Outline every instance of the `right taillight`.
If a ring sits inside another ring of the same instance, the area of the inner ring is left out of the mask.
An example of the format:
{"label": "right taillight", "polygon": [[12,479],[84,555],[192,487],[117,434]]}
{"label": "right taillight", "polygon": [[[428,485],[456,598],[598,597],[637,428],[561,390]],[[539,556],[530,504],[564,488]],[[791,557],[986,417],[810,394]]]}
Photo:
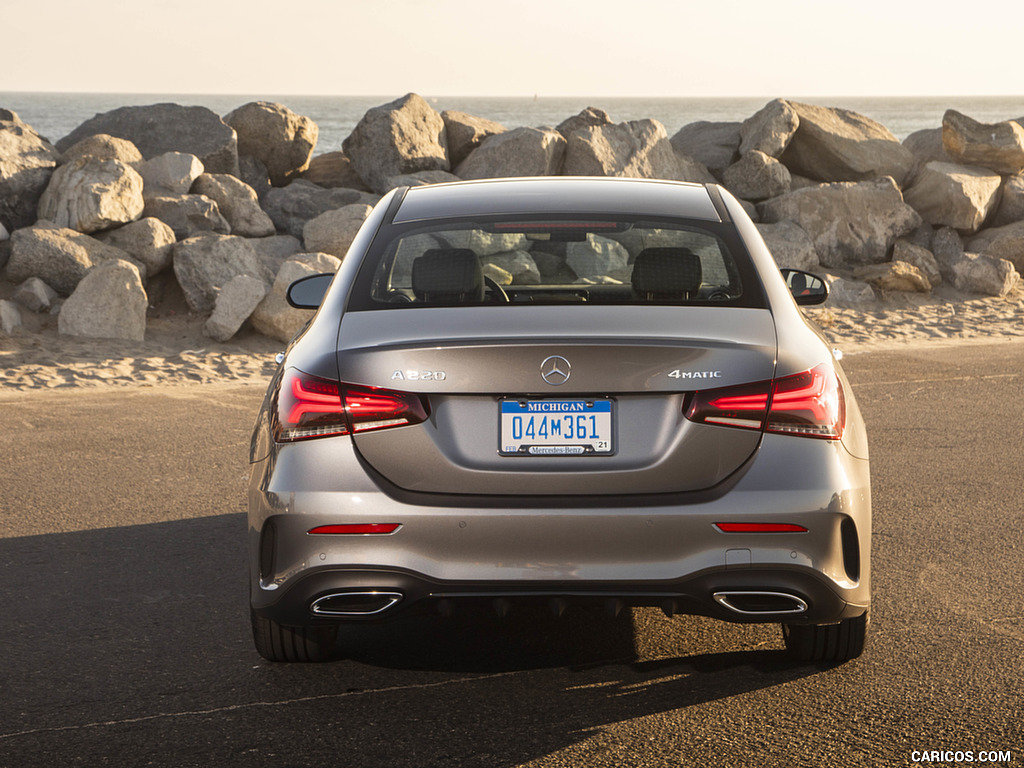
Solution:
{"label": "right taillight", "polygon": [[804,372],[771,381],[695,392],[686,414],[689,420],[701,423],[767,431],[782,434],[829,439],[841,438],[845,424],[845,399],[838,376],[830,366],[823,364]]}
{"label": "right taillight", "polygon": [[355,386],[313,376],[291,369],[283,375],[274,412],[274,438],[280,443],[320,437],[343,435],[420,423],[426,420],[428,413],[426,403],[420,395],[379,388]]}

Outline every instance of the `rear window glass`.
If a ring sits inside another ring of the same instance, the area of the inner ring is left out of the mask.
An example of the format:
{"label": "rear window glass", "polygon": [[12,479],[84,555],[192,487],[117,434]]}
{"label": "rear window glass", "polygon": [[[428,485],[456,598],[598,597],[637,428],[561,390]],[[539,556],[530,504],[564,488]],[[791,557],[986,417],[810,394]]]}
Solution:
{"label": "rear window glass", "polygon": [[750,295],[744,300],[743,268],[720,234],[703,225],[672,221],[612,220],[535,220],[451,221],[383,230],[370,254],[371,280],[358,282],[369,289],[369,302],[357,301],[358,309],[422,306],[591,303],[622,304],[693,304],[720,303],[749,305]]}

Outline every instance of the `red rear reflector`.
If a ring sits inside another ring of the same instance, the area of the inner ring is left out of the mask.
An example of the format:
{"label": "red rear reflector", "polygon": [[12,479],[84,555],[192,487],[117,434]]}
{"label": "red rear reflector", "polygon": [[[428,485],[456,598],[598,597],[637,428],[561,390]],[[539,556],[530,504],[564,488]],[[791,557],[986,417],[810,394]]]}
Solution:
{"label": "red rear reflector", "polygon": [[801,533],[808,532],[808,529],[802,526],[794,524],[778,523],[716,523],[715,527],[721,531],[727,533]]}
{"label": "red rear reflector", "polygon": [[320,535],[355,535],[378,534],[389,534],[395,532],[401,525],[396,523],[391,523],[387,524],[339,524],[319,526],[309,530],[307,534]]}

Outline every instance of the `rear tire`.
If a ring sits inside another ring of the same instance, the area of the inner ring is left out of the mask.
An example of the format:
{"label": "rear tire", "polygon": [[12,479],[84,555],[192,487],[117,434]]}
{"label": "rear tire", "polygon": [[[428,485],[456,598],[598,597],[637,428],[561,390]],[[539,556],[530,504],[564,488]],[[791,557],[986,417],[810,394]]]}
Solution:
{"label": "rear tire", "polygon": [[251,621],[254,643],[257,651],[264,659],[274,662],[297,662],[306,663],[327,661],[333,656],[338,635],[338,627],[329,625],[319,626],[293,627],[282,626],[273,620],[260,616],[251,608]]}
{"label": "rear tire", "polygon": [[787,650],[792,657],[801,661],[843,662],[861,656],[865,646],[870,614],[866,611],[862,616],[843,620],[836,624],[818,625],[805,625],[783,624],[782,629]]}

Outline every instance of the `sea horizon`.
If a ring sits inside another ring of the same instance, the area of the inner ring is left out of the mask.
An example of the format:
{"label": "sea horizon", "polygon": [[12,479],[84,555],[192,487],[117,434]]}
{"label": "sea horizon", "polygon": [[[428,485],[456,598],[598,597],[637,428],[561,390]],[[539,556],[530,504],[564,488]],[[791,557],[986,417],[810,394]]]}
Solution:
{"label": "sea horizon", "polygon": [[[692,122],[739,122],[749,117],[775,97],[830,107],[849,109],[883,124],[899,141],[919,130],[940,127],[946,109],[955,109],[981,122],[1024,120],[1024,96],[834,96],[659,97],[641,96],[454,96],[421,94],[436,111],[453,110],[496,121],[510,128],[525,126],[553,126],[589,107],[603,108],[614,122],[651,118],[663,123],[670,137]],[[368,109],[395,100],[403,95],[328,95],[38,92],[24,91],[0,91],[0,107],[11,109],[45,138],[55,143],[92,116],[121,107],[171,102],[188,106],[205,106],[221,116],[246,103],[259,100],[278,102],[316,122],[321,132],[314,155],[340,150],[342,143]]]}

